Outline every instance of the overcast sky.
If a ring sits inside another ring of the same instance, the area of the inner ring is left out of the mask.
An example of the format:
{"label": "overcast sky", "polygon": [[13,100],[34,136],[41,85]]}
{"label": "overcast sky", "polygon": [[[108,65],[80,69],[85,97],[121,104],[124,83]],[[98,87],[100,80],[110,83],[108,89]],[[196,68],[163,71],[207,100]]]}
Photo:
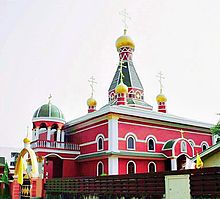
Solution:
{"label": "overcast sky", "polygon": [[220,4],[220,0],[142,0],[108,0],[35,0],[0,0],[0,111],[1,133],[0,146],[22,146],[22,140],[26,134],[26,126],[31,126],[31,122],[34,111],[43,104],[48,102],[48,95],[53,94],[52,103],[58,106],[63,112],[67,121],[74,119],[87,113],[86,101],[90,95],[90,88],[87,80],[93,75],[98,83],[95,88],[95,97],[98,103],[98,109],[107,103],[108,89],[113,78],[118,62],[118,54],[115,47],[115,41],[123,32],[123,25],[119,12],[125,8],[132,19],[128,24],[128,34],[133,40],[136,46],[133,58],[134,65],[145,90],[145,101],[154,106],[154,110],[158,110],[155,98],[159,91],[159,83],[156,77],[157,73],[162,71],[165,77],[164,83],[164,93],[168,99],[167,105],[168,113],[213,124],[217,122],[220,117],[215,114],[220,112]]}

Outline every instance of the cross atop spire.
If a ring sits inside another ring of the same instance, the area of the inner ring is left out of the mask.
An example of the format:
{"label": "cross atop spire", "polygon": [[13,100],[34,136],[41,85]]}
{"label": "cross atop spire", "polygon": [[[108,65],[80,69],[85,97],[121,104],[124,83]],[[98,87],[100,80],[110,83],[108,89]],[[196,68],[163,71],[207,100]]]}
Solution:
{"label": "cross atop spire", "polygon": [[51,93],[48,98],[49,102],[48,100],[48,104],[52,103],[51,102],[52,97]]}
{"label": "cross atop spire", "polygon": [[162,93],[163,86],[162,83],[162,79],[165,79],[165,77],[164,77],[162,72],[160,71],[157,76],[159,78],[160,88],[160,93]]}
{"label": "cross atop spire", "polygon": [[128,14],[126,9],[124,9],[118,13],[122,16],[122,21],[124,25],[124,34],[126,34],[126,31],[128,28],[127,20],[129,20],[127,19],[131,20],[131,18]]}
{"label": "cross atop spire", "polygon": [[91,91],[91,96],[92,98],[95,90],[94,89],[94,84],[97,84],[97,82],[95,82],[95,78],[93,76],[91,77],[90,78],[88,81],[90,83]]}
{"label": "cross atop spire", "polygon": [[119,61],[120,65],[119,69],[120,77],[120,83],[124,82],[123,81],[124,76],[123,72],[123,68],[125,68],[127,67],[122,64],[124,63],[122,59]]}

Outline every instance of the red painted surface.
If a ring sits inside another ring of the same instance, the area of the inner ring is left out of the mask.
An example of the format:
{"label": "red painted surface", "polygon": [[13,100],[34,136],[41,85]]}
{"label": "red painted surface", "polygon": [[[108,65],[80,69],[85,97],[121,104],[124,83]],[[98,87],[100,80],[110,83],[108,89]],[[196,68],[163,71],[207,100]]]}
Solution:
{"label": "red painted surface", "polygon": [[77,166],[76,161],[72,160],[63,160],[63,177],[68,177],[79,176],[78,171],[78,164]]}

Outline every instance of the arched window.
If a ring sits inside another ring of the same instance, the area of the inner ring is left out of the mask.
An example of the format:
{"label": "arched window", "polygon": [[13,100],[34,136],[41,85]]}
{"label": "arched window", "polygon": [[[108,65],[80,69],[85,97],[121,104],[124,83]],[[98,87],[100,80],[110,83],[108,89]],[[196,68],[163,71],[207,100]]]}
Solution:
{"label": "arched window", "polygon": [[102,162],[98,162],[97,167],[97,176],[99,176],[103,174],[104,174],[104,164]]}
{"label": "arched window", "polygon": [[208,149],[209,146],[207,142],[203,141],[205,142],[202,142],[201,146],[202,150],[203,151],[207,149]]}
{"label": "arched window", "polygon": [[148,165],[148,171],[149,173],[156,172],[156,164],[154,162],[150,162]]}
{"label": "arched window", "polygon": [[181,143],[181,152],[187,152],[187,148],[186,143],[187,142],[183,141]]}
{"label": "arched window", "polygon": [[97,150],[100,151],[104,149],[104,140],[102,136],[99,136],[97,140]]}
{"label": "arched window", "polygon": [[135,148],[135,140],[133,136],[129,136],[127,139],[127,149],[132,150],[136,149]]}
{"label": "arched window", "polygon": [[131,161],[129,161],[127,165],[127,174],[135,174],[136,172],[136,167],[135,162]]}
{"label": "arched window", "polygon": [[155,151],[155,142],[153,138],[149,138],[151,139],[148,139],[148,151]]}
{"label": "arched window", "polygon": [[193,149],[195,146],[195,144],[193,140],[189,140],[189,142]]}

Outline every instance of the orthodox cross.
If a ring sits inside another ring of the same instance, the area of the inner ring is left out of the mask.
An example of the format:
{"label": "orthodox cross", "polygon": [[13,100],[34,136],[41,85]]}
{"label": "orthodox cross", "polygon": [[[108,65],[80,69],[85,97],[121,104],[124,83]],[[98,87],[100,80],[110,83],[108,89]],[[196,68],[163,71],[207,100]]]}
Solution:
{"label": "orthodox cross", "polygon": [[120,65],[119,69],[120,77],[120,83],[124,82],[123,81],[124,76],[125,77],[123,73],[123,68],[125,68],[127,67],[122,64],[124,63],[122,59],[119,61]]}
{"label": "orthodox cross", "polygon": [[48,98],[49,102],[47,103],[51,103],[51,101],[52,95],[50,94]]}
{"label": "orthodox cross", "polygon": [[93,97],[94,91],[94,84],[97,84],[97,82],[95,82],[95,78],[92,76],[88,81],[90,84],[91,89],[92,93],[91,91],[91,97]]}
{"label": "orthodox cross", "polygon": [[181,134],[181,138],[184,138],[184,132],[181,128],[180,132]]}
{"label": "orthodox cross", "polygon": [[165,78],[162,73],[163,72],[159,72],[157,76],[159,78],[160,88],[160,93],[162,93],[162,89],[163,87],[162,83],[162,79],[166,79]]}
{"label": "orthodox cross", "polygon": [[124,24],[124,30],[126,34],[126,31],[128,27],[127,23],[127,19],[131,20],[131,16],[130,18],[126,10],[126,9],[123,10],[118,13],[122,16],[122,21]]}

